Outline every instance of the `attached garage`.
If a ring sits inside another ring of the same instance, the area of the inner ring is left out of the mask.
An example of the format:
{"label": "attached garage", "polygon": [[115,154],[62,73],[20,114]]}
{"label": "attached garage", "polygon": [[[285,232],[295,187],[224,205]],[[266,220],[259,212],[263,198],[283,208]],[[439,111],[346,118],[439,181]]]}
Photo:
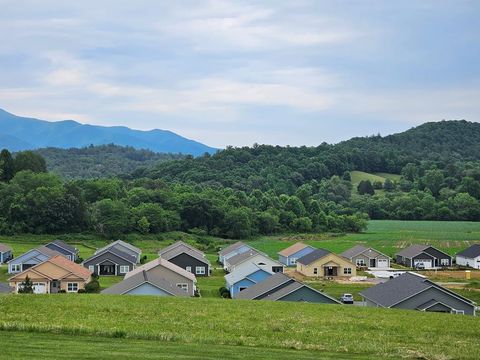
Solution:
{"label": "attached garage", "polygon": [[378,259],[377,262],[377,268],[387,268],[389,267],[389,263],[388,259]]}
{"label": "attached garage", "polygon": [[426,270],[427,269],[432,268],[432,260],[430,259],[414,259],[414,267],[416,267],[421,264],[423,264]]}
{"label": "attached garage", "polygon": [[36,294],[43,294],[47,293],[47,290],[46,283],[33,283],[33,292]]}

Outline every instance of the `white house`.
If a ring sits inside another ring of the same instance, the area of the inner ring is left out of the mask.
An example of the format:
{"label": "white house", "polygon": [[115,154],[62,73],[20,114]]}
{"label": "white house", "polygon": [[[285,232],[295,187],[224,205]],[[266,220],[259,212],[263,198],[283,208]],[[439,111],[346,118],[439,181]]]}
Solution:
{"label": "white house", "polygon": [[460,252],[456,255],[456,264],[462,266],[471,267],[476,269],[480,269],[480,244],[475,244]]}

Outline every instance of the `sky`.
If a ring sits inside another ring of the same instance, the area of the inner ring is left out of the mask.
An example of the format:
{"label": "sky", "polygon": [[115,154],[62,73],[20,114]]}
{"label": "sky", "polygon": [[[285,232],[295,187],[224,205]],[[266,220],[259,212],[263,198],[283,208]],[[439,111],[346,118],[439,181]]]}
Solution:
{"label": "sky", "polygon": [[445,0],[359,1],[302,1],[230,1],[92,0],[72,1],[0,0],[0,107],[15,114],[53,121],[71,119],[84,123],[110,126],[122,125],[141,130],[166,129],[215,147],[251,145],[255,143],[299,146],[338,142],[352,137],[400,132],[425,122],[452,119],[480,120],[480,1]]}

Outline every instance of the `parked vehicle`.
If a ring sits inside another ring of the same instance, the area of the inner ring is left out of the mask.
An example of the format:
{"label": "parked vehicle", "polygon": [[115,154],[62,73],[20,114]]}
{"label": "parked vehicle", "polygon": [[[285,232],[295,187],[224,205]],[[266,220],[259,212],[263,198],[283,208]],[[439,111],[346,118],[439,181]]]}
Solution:
{"label": "parked vehicle", "polygon": [[354,303],[354,299],[352,294],[346,293],[341,296],[340,301],[344,304],[352,304]]}
{"label": "parked vehicle", "polygon": [[419,270],[425,270],[425,264],[423,263],[417,263],[415,266],[416,269]]}

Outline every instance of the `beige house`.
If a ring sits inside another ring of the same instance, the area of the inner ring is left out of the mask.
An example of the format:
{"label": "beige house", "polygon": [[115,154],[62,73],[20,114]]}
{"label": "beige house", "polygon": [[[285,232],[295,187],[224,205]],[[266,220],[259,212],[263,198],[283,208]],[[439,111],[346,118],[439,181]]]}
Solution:
{"label": "beige house", "polygon": [[35,294],[58,293],[61,289],[72,294],[85,287],[85,284],[91,280],[91,272],[82,266],[71,261],[62,256],[58,255],[27,269],[15,275],[9,279],[10,286],[17,292],[27,277],[32,281]]}
{"label": "beige house", "polygon": [[356,276],[356,266],[352,262],[325,249],[317,249],[296,261],[297,267],[297,272],[309,277],[330,278],[349,277]]}

